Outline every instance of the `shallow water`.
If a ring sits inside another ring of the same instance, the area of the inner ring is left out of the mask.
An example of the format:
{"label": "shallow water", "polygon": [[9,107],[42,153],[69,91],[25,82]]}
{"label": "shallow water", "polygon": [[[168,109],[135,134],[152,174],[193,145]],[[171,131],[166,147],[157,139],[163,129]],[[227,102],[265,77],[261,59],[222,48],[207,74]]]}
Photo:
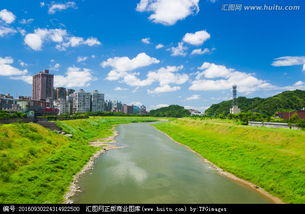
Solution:
{"label": "shallow water", "polygon": [[257,192],[241,184],[231,180],[219,174],[199,157],[184,147],[175,143],[167,136],[146,123],[134,123],[130,124],[121,125],[117,128],[119,135],[117,138],[117,142],[125,147],[121,149],[111,150],[100,156],[95,162],[93,170],[83,175],[79,181],[81,192],[76,195],[72,198],[75,203],[272,203],[271,200]]}

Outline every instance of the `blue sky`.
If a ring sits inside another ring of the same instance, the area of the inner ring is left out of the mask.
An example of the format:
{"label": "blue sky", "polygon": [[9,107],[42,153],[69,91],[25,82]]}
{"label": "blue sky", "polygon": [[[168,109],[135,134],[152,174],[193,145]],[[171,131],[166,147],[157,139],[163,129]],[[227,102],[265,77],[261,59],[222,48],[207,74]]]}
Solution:
{"label": "blue sky", "polygon": [[[304,1],[286,0],[279,1],[267,0],[242,0],[236,1],[212,0],[101,0],[59,1],[12,0],[0,2],[0,93],[10,93],[14,95],[31,95],[31,75],[48,68],[55,76],[55,85],[89,91],[96,89],[104,93],[107,99],[120,100],[125,103],[142,103],[150,109],[169,104],[177,104],[203,110],[212,104],[231,98],[231,85],[238,84],[238,96],[256,97],[254,96],[267,97],[286,90],[305,89],[305,5]],[[247,11],[244,6],[276,5],[283,6],[300,6],[299,10]],[[229,5],[242,5],[242,10],[230,11],[222,10]]]}

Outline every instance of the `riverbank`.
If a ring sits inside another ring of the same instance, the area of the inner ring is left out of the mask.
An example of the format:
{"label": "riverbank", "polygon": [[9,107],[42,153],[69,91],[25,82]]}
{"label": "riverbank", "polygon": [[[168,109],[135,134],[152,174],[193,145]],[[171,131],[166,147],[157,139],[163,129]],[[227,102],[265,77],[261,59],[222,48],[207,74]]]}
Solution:
{"label": "riverbank", "polygon": [[284,204],[284,202],[280,199],[279,198],[272,195],[268,192],[254,184],[246,180],[240,178],[229,172],[228,172],[221,168],[217,166],[213,163],[202,156],[202,155],[195,151],[190,147],[186,145],[176,141],[169,135],[159,130],[158,130],[169,138],[175,143],[180,145],[184,147],[188,150],[195,154],[204,162],[208,164],[213,168],[217,170],[218,173],[228,178],[244,185],[249,188],[253,189],[261,194],[265,197],[270,199],[276,204]]}
{"label": "riverbank", "polygon": [[229,123],[214,121],[198,121],[190,119],[180,119],[165,123],[154,124],[154,126],[171,137],[176,142],[178,142],[187,147],[192,151],[198,154],[214,167],[222,174],[228,177],[252,188],[271,198],[276,203],[304,203],[305,199],[303,192],[305,188],[305,182],[304,170],[305,166],[304,155],[304,150],[305,146],[304,137],[305,133],[297,130],[286,130],[254,127],[240,126]]}
{"label": "riverbank", "polygon": [[115,125],[136,122],[142,122],[155,121],[155,119],[148,118],[124,117],[95,117],[87,119],[63,121],[55,122],[67,133],[72,134],[72,137],[67,137],[51,131],[37,124],[28,124],[20,123],[4,125],[0,125],[0,199],[1,203],[30,203],[34,204],[57,203],[63,203],[64,197],[68,191],[74,176],[87,164],[90,159],[100,148],[91,146],[88,142],[98,139],[106,138],[112,135],[112,129]]}
{"label": "riverbank", "polygon": [[96,153],[92,156],[90,158],[86,165],[82,168],[82,170],[75,175],[73,176],[73,180],[70,185],[69,190],[64,197],[64,204],[69,204],[73,203],[72,197],[78,192],[81,192],[80,188],[78,184],[80,176],[92,169],[95,161],[98,157],[107,151],[112,149],[116,149],[120,147],[117,146],[112,144],[115,144],[115,139],[118,135],[118,132],[117,132],[115,127],[112,128],[113,135],[109,137],[97,140],[89,143],[92,147],[97,147],[99,150],[95,152]]}

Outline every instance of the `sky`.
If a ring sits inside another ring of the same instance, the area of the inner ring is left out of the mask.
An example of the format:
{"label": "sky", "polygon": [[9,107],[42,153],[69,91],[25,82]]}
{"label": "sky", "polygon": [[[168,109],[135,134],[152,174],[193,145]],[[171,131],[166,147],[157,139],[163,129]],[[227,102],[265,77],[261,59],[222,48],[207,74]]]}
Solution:
{"label": "sky", "polygon": [[[301,0],[141,0],[93,0],[63,1],[12,0],[0,2],[0,94],[10,93],[15,96],[31,96],[31,87],[32,75],[47,68],[55,77],[55,86],[91,91],[98,90],[105,94],[106,99],[117,100],[127,104],[143,104],[149,109],[175,104],[203,111],[211,105],[232,98],[232,85],[236,84],[238,88],[238,96],[255,97],[269,97],[286,90],[305,89],[305,2]],[[276,6],[296,6],[300,9],[271,9]],[[271,8],[262,10],[258,8],[249,11],[249,6]]]}

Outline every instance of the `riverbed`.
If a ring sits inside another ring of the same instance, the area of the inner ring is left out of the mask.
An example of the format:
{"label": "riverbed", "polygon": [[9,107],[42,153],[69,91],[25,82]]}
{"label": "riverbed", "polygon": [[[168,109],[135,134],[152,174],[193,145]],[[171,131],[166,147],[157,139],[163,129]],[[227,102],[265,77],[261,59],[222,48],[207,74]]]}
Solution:
{"label": "riverbed", "polygon": [[116,139],[118,145],[123,148],[108,151],[96,159],[92,170],[81,176],[79,180],[79,184],[81,192],[76,194],[72,199],[74,203],[272,203],[271,199],[268,198],[256,191],[242,184],[232,180],[220,174],[212,167],[195,154],[184,147],[174,142],[167,136],[154,128],[147,123],[134,123],[121,125],[117,127],[118,135]]}

